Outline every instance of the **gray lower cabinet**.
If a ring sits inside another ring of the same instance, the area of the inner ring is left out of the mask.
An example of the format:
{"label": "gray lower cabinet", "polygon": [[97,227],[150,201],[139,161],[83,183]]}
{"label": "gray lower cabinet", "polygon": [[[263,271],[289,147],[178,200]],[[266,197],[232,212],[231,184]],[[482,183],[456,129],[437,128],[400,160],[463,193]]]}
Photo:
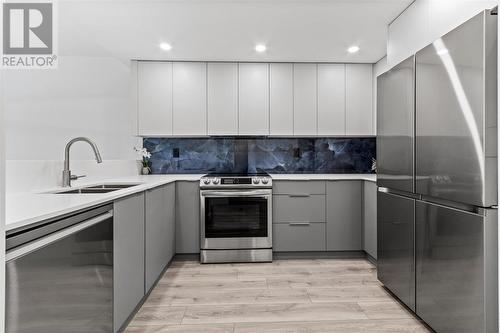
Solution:
{"label": "gray lower cabinet", "polygon": [[178,181],[176,185],[177,187],[176,210],[176,253],[183,254],[191,254],[200,252],[200,245],[199,241],[200,237],[200,204],[199,183],[190,181]]}
{"label": "gray lower cabinet", "polygon": [[113,299],[114,305],[113,310],[114,332],[118,331],[139,303],[144,295],[144,196],[143,192],[114,202],[114,258],[114,267],[113,280],[114,286]]}
{"label": "gray lower cabinet", "polygon": [[363,186],[364,190],[363,195],[363,247],[364,251],[372,257],[377,259],[377,186],[375,182],[365,181]]}
{"label": "gray lower cabinet", "polygon": [[324,195],[326,192],[325,185],[325,181],[317,180],[277,180],[273,182],[273,194],[282,194],[303,195],[307,195],[320,194]]}
{"label": "gray lower cabinet", "polygon": [[325,231],[326,227],[325,223],[289,222],[291,223],[279,223],[273,225],[273,245],[274,251],[280,252],[307,251],[325,251],[326,245]]}
{"label": "gray lower cabinet", "polygon": [[168,244],[167,249],[167,259],[169,263],[174,257],[176,252],[176,216],[176,183],[171,183],[165,186],[165,204],[167,207],[167,238]]}
{"label": "gray lower cabinet", "polygon": [[173,227],[175,214],[174,198],[175,188],[175,184],[169,184],[164,186],[159,187],[146,191],[145,196],[146,217],[145,222],[145,280],[145,285],[146,293],[151,288],[171,259],[172,257],[172,249],[174,241]]}
{"label": "gray lower cabinet", "polygon": [[326,186],[327,192],[326,201],[327,199],[327,222],[326,226],[327,240],[327,251],[355,251],[362,250],[362,181],[329,181]]}
{"label": "gray lower cabinet", "polygon": [[293,194],[286,195],[273,195],[273,222],[276,223],[301,222],[325,222],[325,195]]}
{"label": "gray lower cabinet", "polygon": [[324,181],[301,181],[285,180],[283,181],[275,181],[273,185],[273,249],[277,252],[291,252],[326,251],[326,219],[325,194],[326,190]]}

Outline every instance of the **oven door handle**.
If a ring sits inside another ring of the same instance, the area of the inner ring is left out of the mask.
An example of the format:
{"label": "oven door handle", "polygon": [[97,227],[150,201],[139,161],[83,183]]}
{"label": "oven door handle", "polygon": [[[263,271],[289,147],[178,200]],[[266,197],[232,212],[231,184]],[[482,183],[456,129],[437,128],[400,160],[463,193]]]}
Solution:
{"label": "oven door handle", "polygon": [[271,196],[272,192],[269,190],[253,190],[249,191],[201,191],[201,195],[205,197],[266,197]]}

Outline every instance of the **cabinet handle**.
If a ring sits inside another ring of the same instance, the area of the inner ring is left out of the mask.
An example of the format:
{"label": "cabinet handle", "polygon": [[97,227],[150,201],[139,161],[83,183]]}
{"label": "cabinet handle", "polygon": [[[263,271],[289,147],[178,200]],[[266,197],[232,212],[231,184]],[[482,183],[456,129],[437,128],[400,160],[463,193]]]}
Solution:
{"label": "cabinet handle", "polygon": [[310,194],[290,194],[289,197],[310,197]]}
{"label": "cabinet handle", "polygon": [[289,225],[292,226],[309,226],[310,224],[310,222],[290,222]]}
{"label": "cabinet handle", "polygon": [[395,225],[399,225],[406,224],[404,222],[392,221],[391,224]]}

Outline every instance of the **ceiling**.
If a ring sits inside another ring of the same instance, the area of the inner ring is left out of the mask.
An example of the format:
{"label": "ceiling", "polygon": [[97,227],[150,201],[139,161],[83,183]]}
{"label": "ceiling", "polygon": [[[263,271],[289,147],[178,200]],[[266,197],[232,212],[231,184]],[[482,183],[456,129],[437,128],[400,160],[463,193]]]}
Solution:
{"label": "ceiling", "polygon": [[[386,39],[387,25],[413,1],[411,0],[261,0],[254,1],[244,0],[169,0],[138,0],[82,1],[60,0],[58,6],[59,54],[69,56],[112,56],[125,59],[180,60],[275,61],[352,62],[374,63],[386,54]],[[258,43],[265,43],[269,49],[264,53],[255,53],[254,46]],[[172,44],[172,50],[164,52],[158,46],[162,41]],[[350,54],[345,50],[352,45],[359,45],[361,49],[357,54]]]}

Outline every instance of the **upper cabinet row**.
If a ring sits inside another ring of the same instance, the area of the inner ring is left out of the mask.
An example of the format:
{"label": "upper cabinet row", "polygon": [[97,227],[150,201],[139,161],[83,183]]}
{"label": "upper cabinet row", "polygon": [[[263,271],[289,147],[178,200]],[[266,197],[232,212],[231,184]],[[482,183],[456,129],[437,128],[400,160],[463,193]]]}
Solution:
{"label": "upper cabinet row", "polygon": [[254,63],[154,62],[139,61],[133,64],[137,77],[136,87],[137,111],[137,135],[146,136],[249,135],[304,136],[374,135],[374,121],[372,101],[372,64]]}

